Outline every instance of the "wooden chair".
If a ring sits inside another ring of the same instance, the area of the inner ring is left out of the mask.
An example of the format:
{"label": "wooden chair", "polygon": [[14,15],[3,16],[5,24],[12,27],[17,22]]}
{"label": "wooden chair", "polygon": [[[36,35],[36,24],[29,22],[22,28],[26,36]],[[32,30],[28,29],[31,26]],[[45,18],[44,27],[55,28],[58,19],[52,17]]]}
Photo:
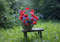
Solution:
{"label": "wooden chair", "polygon": [[44,31],[44,29],[42,28],[33,28],[30,30],[26,29],[21,31],[24,33],[24,37],[27,38],[27,32],[38,32],[38,33],[40,37],[41,40],[42,38],[42,31]]}

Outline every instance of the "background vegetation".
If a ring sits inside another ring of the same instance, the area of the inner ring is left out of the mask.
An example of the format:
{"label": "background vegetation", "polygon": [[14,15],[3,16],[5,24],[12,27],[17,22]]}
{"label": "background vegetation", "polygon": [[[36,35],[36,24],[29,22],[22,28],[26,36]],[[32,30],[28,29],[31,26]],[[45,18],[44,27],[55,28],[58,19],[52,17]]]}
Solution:
{"label": "background vegetation", "polygon": [[[60,42],[60,22],[59,21],[57,22],[49,21],[45,22],[47,21],[40,21],[42,20],[38,21],[38,22],[34,27],[34,28],[38,28],[39,27],[44,28],[43,35],[43,42]],[[13,29],[2,29],[4,28],[0,29],[0,42],[25,42],[23,33],[22,30],[21,32],[22,28],[21,26],[14,26]],[[40,42],[40,37],[37,32],[30,32],[32,33],[28,32],[28,42]]]}
{"label": "background vegetation", "polygon": [[[57,20],[58,19],[59,20],[60,19],[60,12],[59,11],[60,11],[60,3],[59,3],[60,1],[58,0],[56,1],[56,0],[50,0],[48,1],[48,0],[0,0],[0,17],[1,17],[0,22],[1,25],[0,25],[1,27],[3,26],[3,27],[7,27],[5,25],[7,25],[7,24],[10,26],[11,25],[12,28],[11,21],[14,22],[15,17],[14,16],[12,16],[14,14],[16,15],[16,13],[19,10],[19,8],[24,7],[25,8],[25,7],[34,8],[36,12],[36,14],[38,14],[38,16],[41,16],[41,18],[46,20],[47,19],[48,21],[49,19]],[[42,15],[42,16],[41,15]],[[14,18],[13,17],[14,17]],[[13,19],[12,19],[13,18]],[[14,24],[14,23],[13,23]],[[10,24],[10,25],[9,24]]]}
{"label": "background vegetation", "polygon": [[[20,26],[20,21],[18,20],[18,17],[16,17],[18,14],[17,12],[18,12],[18,10],[22,7],[26,8],[27,7],[35,9],[35,14],[38,15],[40,17],[40,20],[38,21],[37,25],[34,26],[34,27],[43,27],[45,31],[43,32],[43,42],[60,42],[60,34],[59,33],[60,33],[59,27],[60,28],[60,0],[0,0],[0,28],[1,30],[0,30],[0,42],[8,42],[9,40],[10,42],[20,42],[20,41],[23,42],[24,41],[23,33],[21,31],[22,30],[22,27]],[[40,39],[39,36],[36,33],[33,33],[31,34],[30,32],[29,35],[28,35],[29,37],[28,37],[30,42],[33,42],[34,41],[35,42],[36,41],[36,42],[40,42],[39,38]],[[10,28],[10,29],[6,29],[6,28]],[[32,38],[32,41],[31,41],[31,38]],[[51,20],[50,22],[49,20]],[[4,27],[5,29],[3,29]],[[22,36],[21,36],[22,33]],[[34,41],[34,40],[36,40]],[[46,21],[45,20],[46,20]],[[33,38],[32,38],[33,37]]]}

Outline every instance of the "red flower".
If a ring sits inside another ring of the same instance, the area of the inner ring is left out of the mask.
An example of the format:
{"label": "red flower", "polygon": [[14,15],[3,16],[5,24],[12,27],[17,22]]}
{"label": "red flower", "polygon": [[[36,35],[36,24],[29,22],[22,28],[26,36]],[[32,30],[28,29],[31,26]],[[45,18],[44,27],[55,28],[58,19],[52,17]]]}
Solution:
{"label": "red flower", "polygon": [[33,24],[36,24],[38,22],[34,21],[33,20]]}
{"label": "red flower", "polygon": [[38,19],[40,18],[36,17],[37,20],[40,20]]}
{"label": "red flower", "polygon": [[23,14],[19,15],[21,16],[25,15]]}
{"label": "red flower", "polygon": [[31,12],[34,12],[34,9],[31,9]]}
{"label": "red flower", "polygon": [[25,23],[27,21],[24,20],[23,22]]}
{"label": "red flower", "polygon": [[34,14],[30,15],[34,17],[35,15]]}
{"label": "red flower", "polygon": [[21,11],[20,14],[22,16],[25,14],[23,13],[25,12]]}
{"label": "red flower", "polygon": [[27,10],[29,10],[29,8],[24,8]]}
{"label": "red flower", "polygon": [[31,17],[32,15],[35,19],[39,20],[40,19],[36,16],[32,14]]}
{"label": "red flower", "polygon": [[32,16],[31,18],[32,22],[34,19]]}
{"label": "red flower", "polygon": [[35,18],[38,17],[34,15],[33,17]]}
{"label": "red flower", "polygon": [[38,20],[40,19],[36,16],[33,17],[37,20]]}
{"label": "red flower", "polygon": [[28,17],[28,14],[24,14],[24,17]]}
{"label": "red flower", "polygon": [[23,16],[26,11],[25,10],[21,10],[20,13],[21,16]]}
{"label": "red flower", "polygon": [[23,18],[23,16],[19,16],[19,19],[22,20]]}
{"label": "red flower", "polygon": [[[34,9],[31,9],[31,11],[28,11],[29,10],[29,8],[25,8],[25,10],[22,10],[20,12],[19,20],[21,20],[24,23],[24,25],[29,26],[30,24],[37,24],[37,20],[40,19],[36,15],[34,15]],[[27,11],[27,12],[26,11]]]}
{"label": "red flower", "polygon": [[34,12],[30,12],[30,14],[34,14]]}
{"label": "red flower", "polygon": [[27,18],[26,16],[26,20],[29,20],[28,16]]}

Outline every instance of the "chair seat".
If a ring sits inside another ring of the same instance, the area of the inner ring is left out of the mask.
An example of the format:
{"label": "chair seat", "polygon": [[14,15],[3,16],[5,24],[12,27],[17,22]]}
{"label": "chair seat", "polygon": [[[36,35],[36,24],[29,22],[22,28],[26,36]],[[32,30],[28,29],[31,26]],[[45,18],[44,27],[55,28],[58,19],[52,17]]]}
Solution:
{"label": "chair seat", "polygon": [[33,28],[30,30],[26,29],[21,31],[25,32],[29,32],[40,31],[44,31],[44,29],[42,28]]}

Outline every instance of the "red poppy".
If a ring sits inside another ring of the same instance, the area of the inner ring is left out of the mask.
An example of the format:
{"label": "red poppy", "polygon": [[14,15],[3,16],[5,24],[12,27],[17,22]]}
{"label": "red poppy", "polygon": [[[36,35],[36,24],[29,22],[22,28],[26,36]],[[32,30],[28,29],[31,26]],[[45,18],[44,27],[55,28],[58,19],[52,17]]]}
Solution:
{"label": "red poppy", "polygon": [[40,20],[38,19],[40,18],[36,17],[37,20]]}
{"label": "red poppy", "polygon": [[34,17],[34,14],[30,15]]}
{"label": "red poppy", "polygon": [[29,20],[28,16],[27,18],[26,16],[26,20]]}
{"label": "red poppy", "polygon": [[29,10],[29,8],[24,8],[27,10]]}
{"label": "red poppy", "polygon": [[34,18],[38,17],[34,15]]}
{"label": "red poppy", "polygon": [[38,20],[40,19],[36,16],[33,17],[37,20]]}
{"label": "red poppy", "polygon": [[24,11],[22,10],[21,9],[20,14],[24,14]]}
{"label": "red poppy", "polygon": [[34,14],[34,12],[30,12],[30,14]]}
{"label": "red poppy", "polygon": [[23,10],[20,11],[20,16],[23,16],[25,11]]}
{"label": "red poppy", "polygon": [[22,20],[24,18],[21,16],[19,16],[19,19]]}
{"label": "red poppy", "polygon": [[34,21],[33,20],[33,24],[36,24],[38,22]]}
{"label": "red poppy", "polygon": [[28,17],[28,14],[24,14],[24,17]]}
{"label": "red poppy", "polygon": [[32,22],[34,19],[32,16],[31,18]]}
{"label": "red poppy", "polygon": [[[21,10],[20,12],[20,16],[19,19],[25,24],[23,25],[29,26],[31,24],[37,24],[38,17],[35,15],[34,14],[34,9],[30,9],[32,10],[30,11],[27,10],[29,10],[29,8],[25,8],[25,10]],[[28,11],[27,13],[26,11],[27,11]]]}
{"label": "red poppy", "polygon": [[27,21],[24,20],[23,22],[25,23]]}
{"label": "red poppy", "polygon": [[21,16],[25,15],[23,14],[19,15]]}
{"label": "red poppy", "polygon": [[34,9],[31,9],[31,12],[34,12]]}

